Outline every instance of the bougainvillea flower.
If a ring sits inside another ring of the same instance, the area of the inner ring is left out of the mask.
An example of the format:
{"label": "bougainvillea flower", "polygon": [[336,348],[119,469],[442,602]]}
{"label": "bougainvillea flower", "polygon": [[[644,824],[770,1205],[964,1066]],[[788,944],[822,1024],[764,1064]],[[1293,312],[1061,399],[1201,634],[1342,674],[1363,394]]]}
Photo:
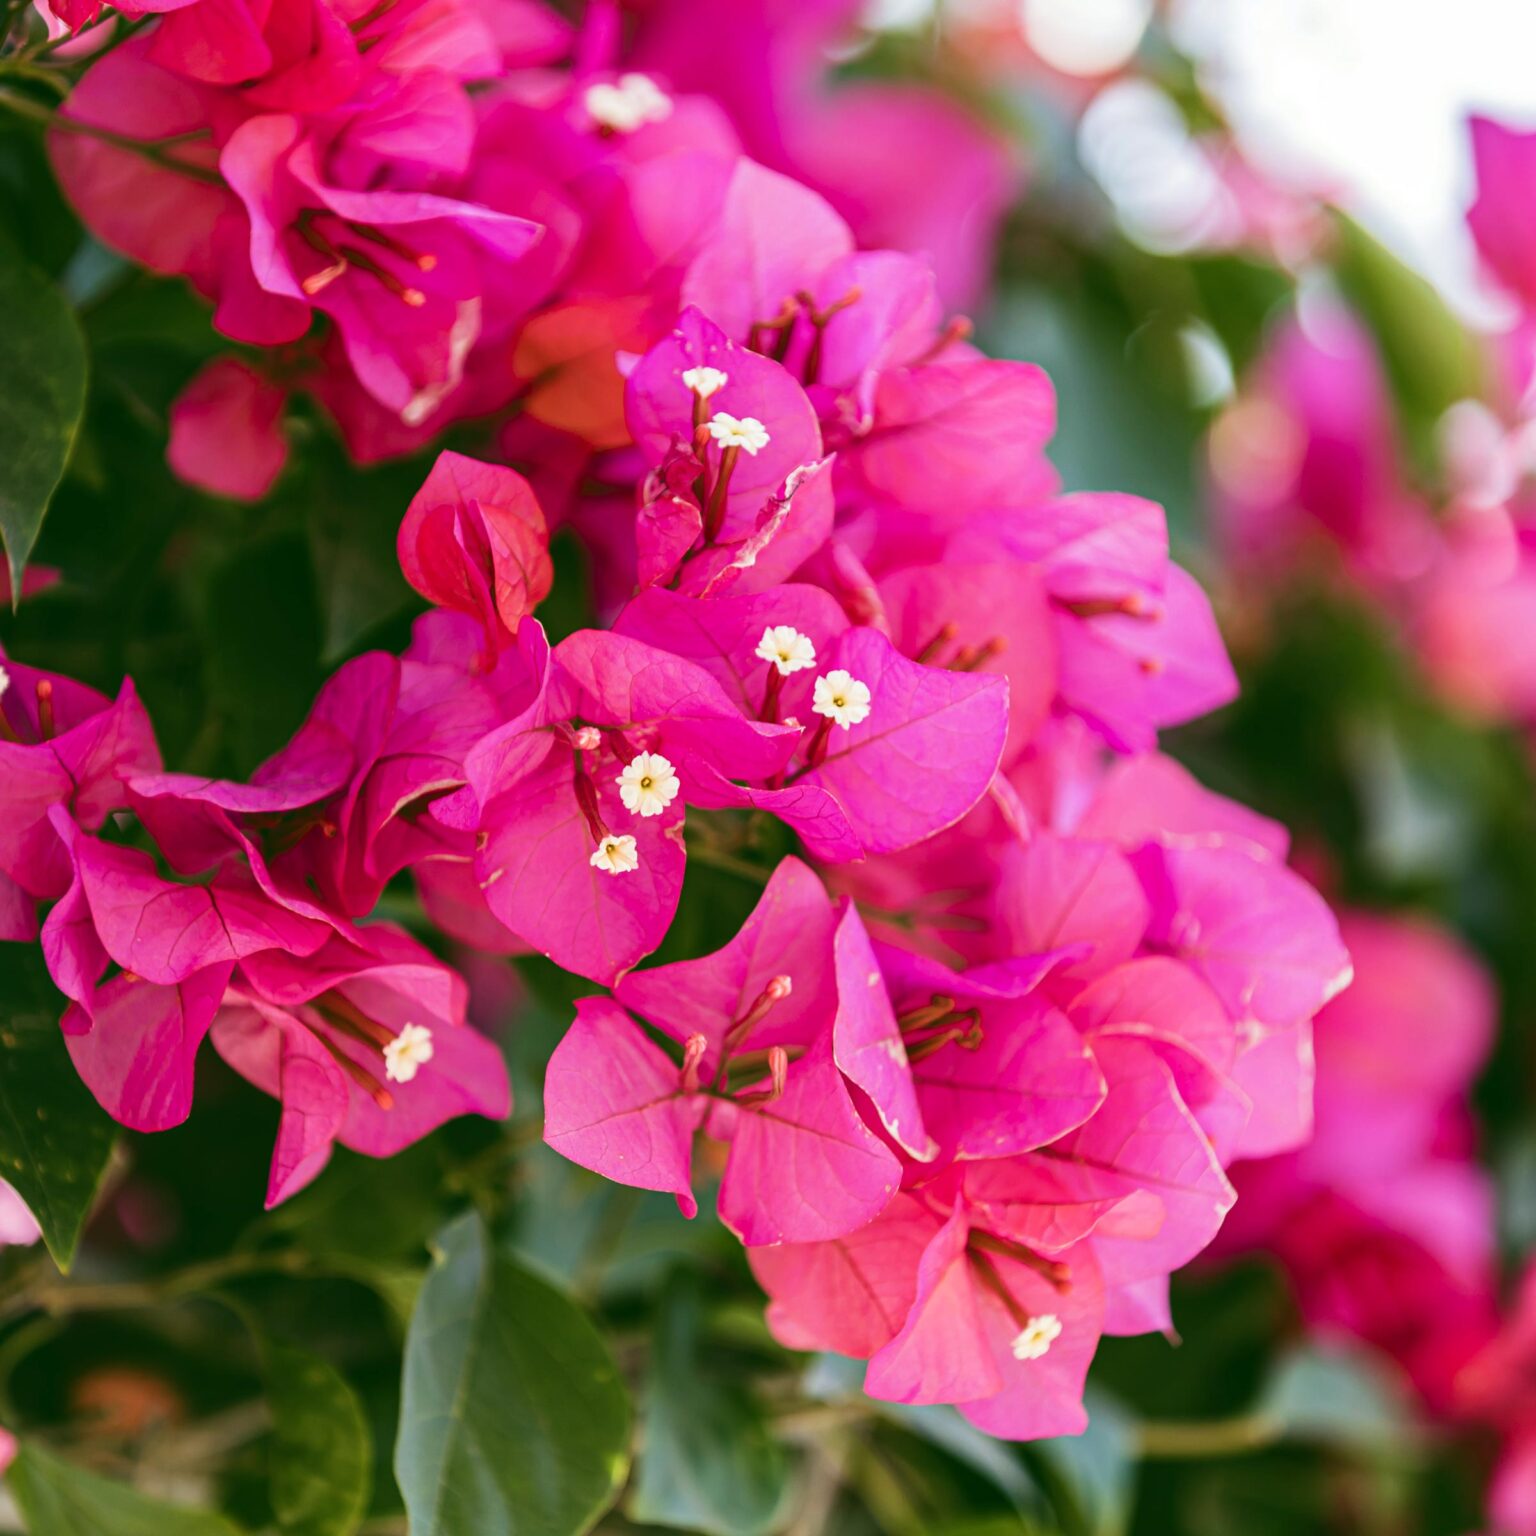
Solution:
{"label": "bougainvillea flower", "polygon": [[[880,632],[858,626],[839,635],[823,663],[785,679],[781,706],[785,717],[817,722],[802,749],[803,767],[786,782],[823,791],[838,803],[867,853],[891,852],[932,836],[961,819],[985,793],[1001,759],[1008,726],[1008,688],[1001,677],[925,666],[902,656]],[[822,688],[824,702],[817,702],[817,688],[839,677],[848,681],[847,702],[840,703],[837,689]]]}
{"label": "bougainvillea flower", "polygon": [[287,461],[288,447],[281,425],[287,397],[284,389],[237,358],[220,358],[203,368],[171,406],[167,462],[182,480],[222,496],[243,500],[258,500],[268,492]]}
{"label": "bougainvillea flower", "polygon": [[1105,1082],[1094,1056],[1069,1018],[1036,989],[1039,981],[1067,952],[957,972],[935,961],[890,948],[881,949],[881,966],[907,1049],[926,1128],[946,1154],[957,1159],[998,1158],[1026,1152],[1054,1141],[1088,1120],[1105,1098]]}
{"label": "bougainvillea flower", "polygon": [[1055,428],[1055,396],[1047,376],[1031,364],[981,358],[963,358],[883,371],[873,398],[873,420],[866,433],[842,448],[837,468],[850,496],[950,517],[977,507],[1002,509],[1035,507],[1055,489],[1058,481],[1043,452]]}
{"label": "bougainvillea flower", "polygon": [[161,69],[149,59],[150,37],[125,39],[90,66],[61,110],[67,118],[104,132],[54,130],[47,141],[52,164],[69,198],[98,239],[157,272],[185,276],[196,290],[217,304],[215,325],[233,338],[270,343],[297,339],[308,323],[308,309],[260,287],[251,271],[249,223],[239,201],[217,172],[218,148],[247,116],[247,109],[224,93]]}
{"label": "bougainvillea flower", "polygon": [[52,900],[62,894],[70,880],[68,857],[49,820],[50,807],[63,807],[80,826],[95,831],[112,811],[128,804],[126,781],[134,774],[159,770],[160,760],[151,725],[130,680],[124,682],[115,702],[65,677],[31,668],[5,657],[0,665],[0,806],[0,872],[31,896]]}
{"label": "bougainvillea flower", "polygon": [[799,314],[799,296],[815,286],[825,269],[854,251],[853,237],[846,224],[819,195],[795,181],[744,158],[738,161],[728,186],[717,227],[693,259],[683,284],[682,304],[697,307],[735,340],[756,346],[764,333],[785,336]]}
{"label": "bougainvillea flower", "polygon": [[1189,576],[1169,561],[1165,514],[1157,504],[1128,495],[1081,493],[1059,497],[1034,510],[959,532],[949,549],[951,557],[994,563],[1003,555],[1037,569],[1052,607],[1059,707],[1082,716],[1121,751],[1155,746],[1156,731],[1212,710],[1236,696],[1236,680],[1206,598]]}
{"label": "bougainvillea flower", "polygon": [[75,838],[74,855],[81,886],[104,951],[116,965],[150,982],[165,986],[183,982],[207,966],[238,961],[262,949],[275,948],[302,955],[313,953],[327,939],[326,925],[271,901],[251,877],[231,865],[210,884],[180,884],[160,877],[151,855],[81,834]]}
{"label": "bougainvillea flower", "polygon": [[[220,152],[219,168],[244,205],[251,227],[248,263],[261,289],[289,303],[306,324],[311,307],[333,320],[360,384],[409,425],[426,417],[461,380],[464,358],[480,327],[483,262],[514,261],[535,240],[539,228],[528,220],[415,188],[422,175],[453,175],[464,170],[473,130],[471,111],[448,81],[426,75],[401,83],[382,99],[314,124],[284,113],[252,118],[234,130]],[[405,121],[419,124],[410,134],[401,130]],[[422,93],[448,91],[429,102]]]}
{"label": "bougainvillea flower", "polygon": [[[482,838],[475,865],[492,911],[519,937],[575,972],[609,983],[659,943],[675,909],[683,874],[682,820],[698,784],[738,778],[764,782],[783,771],[800,733],[796,728],[746,719],[712,678],[695,664],[612,632],[581,631],[549,653],[538,694],[521,714],[479,743],[465,763]],[[649,816],[628,809],[621,792],[622,772],[644,752],[663,759],[678,785]],[[543,637],[534,620],[524,620],[524,629]]]}
{"label": "bougainvillea flower", "polygon": [[1273,1028],[1289,1026],[1311,1017],[1350,982],[1352,970],[1331,911],[1313,889],[1296,874],[1244,844],[1214,840],[1208,844],[1147,844],[1133,859],[1150,900],[1149,943],[1186,961],[1222,1000],[1231,1015]]}
{"label": "bougainvillea flower", "polygon": [[[692,308],[683,314],[675,331],[638,361],[626,384],[626,419],[636,443],[654,470],[641,494],[641,556],[664,546],[678,555],[670,565],[652,552],[647,573],[652,581],[669,580],[696,538],[701,546],[685,570],[684,590],[709,595],[718,590],[751,591],[785,579],[820,546],[831,529],[832,507],[819,427],[809,399],[788,372],[773,361],[734,343],[711,321]],[[691,538],[665,529],[689,529],[693,515],[699,520]]]}
{"label": "bougainvillea flower", "polygon": [[[818,878],[797,858],[782,859],[752,913],[728,945],[708,956],[628,973],[615,987],[615,998],[681,1043],[697,1035],[705,1040],[700,1066],[711,1073],[719,1066],[728,1036],[734,1050],[762,1051],[777,1046],[806,1052],[830,1029],[834,1062],[850,1083],[862,1091],[892,1139],[910,1157],[924,1161],[934,1152],[922,1122],[905,1048],[869,940],[856,911],[846,904],[836,908]],[[756,1007],[759,1011],[745,1032],[734,1027]]]}
{"label": "bougainvillea flower", "polygon": [[398,929],[378,923],[332,940],[308,959],[275,950],[244,963],[213,1024],[212,1039],[223,1059],[283,1105],[267,1196],[269,1209],[310,1182],[327,1162],[334,1141],[373,1157],[389,1157],[451,1118],[468,1113],[503,1119],[511,1110],[505,1063],[496,1047],[466,1022],[467,988],[462,979]]}
{"label": "bougainvillea flower", "polygon": [[412,586],[432,603],[479,619],[488,635],[515,632],[522,618],[548,594],[553,574],[543,513],[527,481],[513,470],[447,452],[441,454],[408,508],[397,538],[401,567]]}
{"label": "bougainvillea flower", "polygon": [[992,1433],[1017,1438],[1079,1433],[1087,1424],[1081,1402],[1082,1382],[1100,1335],[1102,1293],[1091,1252],[1069,1250],[1047,1259],[997,1230],[955,1196],[900,1195],[875,1222],[837,1241],[756,1249],[750,1255],[756,1275],[772,1298],[768,1319],[776,1335],[790,1347],[831,1349],[871,1360],[864,1385],[870,1395],[901,1402],[955,1402],[965,1416]]}
{"label": "bougainvillea flower", "polygon": [[791,1061],[786,1046],[737,1056],[727,1045],[731,1029],[721,1032],[720,1065],[714,1070],[700,1066],[709,1039],[701,1031],[685,1040],[681,1065],[648,1038],[622,1008],[604,998],[580,1000],[575,1021],[551,1058],[546,1078],[545,1140],[563,1155],[622,1183],[671,1191],[687,1215],[697,1210],[691,1187],[691,1141],[698,1128],[731,1144],[719,1195],[720,1218],[749,1246],[834,1237],[855,1230],[876,1216],[894,1194],[900,1179],[899,1161],[863,1123],[833,1057],[829,1019],[815,1043]]}
{"label": "bougainvillea flower", "polygon": [[1042,575],[1033,566],[1002,561],[968,563],[949,559],[890,571],[879,579],[878,592],[888,632],[899,648],[910,657],[940,666],[1006,676],[1009,686],[1009,755],[1023,751],[1048,716],[1057,691],[1057,642]]}

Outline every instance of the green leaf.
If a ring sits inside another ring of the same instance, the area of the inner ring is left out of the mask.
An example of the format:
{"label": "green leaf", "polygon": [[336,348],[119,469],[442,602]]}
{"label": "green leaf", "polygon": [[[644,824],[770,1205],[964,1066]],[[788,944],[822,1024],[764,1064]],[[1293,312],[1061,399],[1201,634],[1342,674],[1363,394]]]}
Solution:
{"label": "green leaf", "polygon": [[1085,1396],[1090,1425],[1083,1434],[1033,1442],[1029,1450],[1044,1463],[1044,1471],[1054,1484],[1052,1492],[1068,1536],[1122,1536],[1129,1528],[1133,1508],[1136,1451],[1131,1425],[1124,1411],[1113,1400],[1090,1388]]}
{"label": "green leaf", "polygon": [[49,1251],[61,1270],[67,1271],[111,1153],[117,1129],[81,1082],[68,1055],[59,1023],[65,1004],[50,983],[39,950],[33,946],[0,945],[0,1054],[5,1061],[0,1076],[0,1176],[12,1184],[36,1217]]}
{"label": "green leaf", "polygon": [[758,1536],[776,1525],[787,1496],[787,1459],[740,1380],[700,1338],[703,1301],[696,1279],[677,1271],[664,1287],[645,1402],[645,1434],[634,1488],[625,1510],[632,1520],[724,1536]]}
{"label": "green leaf", "polygon": [[262,1354],[274,1424],[270,1471],[271,1502],[280,1529],[290,1536],[353,1536],[367,1511],[372,1484],[372,1440],[360,1401],[344,1379],[328,1362],[304,1350],[268,1341],[263,1343]]}
{"label": "green leaf", "polygon": [[1257,1405],[1256,1411],[1287,1438],[1317,1442],[1361,1454],[1401,1446],[1412,1430],[1412,1415],[1390,1377],[1384,1373],[1377,1361],[1362,1349],[1305,1345],[1290,1351],[1278,1364]]}
{"label": "green leaf", "polygon": [[1337,243],[1334,268],[1340,287],[1371,328],[1409,426],[1422,430],[1430,428],[1450,405],[1479,393],[1481,371],[1476,343],[1432,284],[1406,265],[1351,218],[1336,213]]}
{"label": "green leaf", "polygon": [[470,1213],[444,1228],[408,1334],[395,1471],[407,1508],[412,1536],[573,1536],[586,1531],[611,1504],[628,1470],[631,1415],[627,1396],[605,1344],[579,1306],[492,1244],[480,1218]]}
{"label": "green leaf", "polygon": [[20,594],[22,573],[32,551],[52,495],[62,476],[84,412],[87,353],[76,319],[55,286],[0,245],[0,367],[0,496],[0,536],[5,543],[13,594]]}
{"label": "green leaf", "polygon": [[58,1459],[32,1444],[23,1447],[7,1474],[8,1487],[22,1513],[30,1536],[241,1536],[237,1527],[219,1514],[172,1505]]}

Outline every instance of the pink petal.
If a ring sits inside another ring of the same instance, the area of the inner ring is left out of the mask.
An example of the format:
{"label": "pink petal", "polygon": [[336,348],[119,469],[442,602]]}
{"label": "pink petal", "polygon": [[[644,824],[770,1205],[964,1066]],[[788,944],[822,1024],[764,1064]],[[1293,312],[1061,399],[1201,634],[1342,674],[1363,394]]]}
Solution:
{"label": "pink petal", "polygon": [[823,1045],[789,1067],[785,1090],[777,1100],[752,1108],[717,1102],[711,1113],[710,1132],[731,1142],[719,1199],[720,1219],[748,1246],[793,1242],[811,1242],[846,1235],[874,1219],[896,1193],[901,1177],[900,1162],[863,1123],[829,1051]]}
{"label": "pink petal", "polygon": [[1008,693],[1001,679],[924,667],[899,654],[884,636],[869,628],[847,630],[818,672],[842,667],[871,690],[869,718],[847,730],[834,726],[826,759],[799,781],[825,789],[840,803],[869,853],[893,852],[928,838],[959,821],[982,797],[999,763],[1007,731]]}
{"label": "pink petal", "polygon": [[255,502],[267,494],[287,460],[288,446],[281,424],[287,395],[281,387],[236,358],[219,358],[205,366],[171,406],[167,462],[182,480],[218,495]]}
{"label": "pink petal", "polygon": [[623,1009],[603,997],[578,1000],[575,1020],[549,1060],[544,1089],[545,1142],[568,1159],[622,1184],[673,1193],[687,1217],[697,1211],[690,1180],[692,1140],[707,1107],[705,1099],[680,1092],[678,1066],[643,1035]]}

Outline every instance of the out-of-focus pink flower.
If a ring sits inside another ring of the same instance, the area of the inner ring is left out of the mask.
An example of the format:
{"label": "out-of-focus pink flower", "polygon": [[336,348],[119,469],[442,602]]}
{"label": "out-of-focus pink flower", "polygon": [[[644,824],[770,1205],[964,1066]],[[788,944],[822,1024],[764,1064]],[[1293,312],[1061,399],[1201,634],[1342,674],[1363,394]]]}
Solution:
{"label": "out-of-focus pink flower", "polygon": [[1290,319],[1278,329],[1242,394],[1215,425],[1208,449],[1219,529],[1229,557],[1246,576],[1270,583],[1307,565],[1325,572],[1339,568],[1368,589],[1380,592],[1427,569],[1438,543],[1429,510],[1403,481],[1387,383],[1369,335],[1347,312],[1319,307],[1303,323]]}
{"label": "out-of-focus pink flower", "polygon": [[1315,1025],[1317,1083],[1314,1140],[1290,1155],[1242,1166],[1237,1181],[1242,1197],[1223,1245],[1227,1249],[1263,1247],[1275,1251],[1291,1276],[1308,1323],[1361,1337],[1396,1358],[1437,1413],[1452,1407],[1458,1373],[1489,1335],[1493,1316],[1493,1212],[1488,1180],[1470,1160],[1463,1098],[1491,1043],[1495,1004],[1489,980],[1474,958],[1443,931],[1422,920],[1353,913],[1340,922],[1357,971],[1354,985],[1319,1013]]}
{"label": "out-of-focus pink flower", "polygon": [[1536,214],[1532,211],[1531,190],[1536,183],[1536,134],[1516,131],[1485,117],[1473,116],[1469,123],[1477,186],[1477,196],[1466,217],[1481,255],[1500,284],[1529,309],[1536,309]]}
{"label": "out-of-focus pink flower", "polygon": [[[41,1235],[37,1222],[21,1198],[10,1185],[0,1179],[0,1247],[8,1245],[30,1246],[38,1241]],[[5,1448],[0,1443],[0,1474],[4,1471]]]}
{"label": "out-of-focus pink flower", "polygon": [[205,366],[171,406],[167,460],[178,477],[213,493],[241,500],[258,500],[268,492],[287,460],[288,446],[281,426],[287,396],[280,386],[237,358],[221,358]]}

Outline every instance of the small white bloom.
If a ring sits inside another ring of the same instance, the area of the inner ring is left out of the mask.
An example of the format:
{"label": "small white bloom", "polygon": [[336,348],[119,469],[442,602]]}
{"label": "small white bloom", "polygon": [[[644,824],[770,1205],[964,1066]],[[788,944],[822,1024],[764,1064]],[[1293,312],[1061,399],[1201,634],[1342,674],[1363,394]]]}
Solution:
{"label": "small white bloom", "polygon": [[643,817],[650,817],[662,814],[679,793],[680,783],[672,764],[664,755],[641,751],[623,770],[615,781],[626,809]]}
{"label": "small white bloom", "polygon": [[723,448],[740,448],[753,457],[770,442],[770,435],[762,423],[752,416],[739,418],[723,412],[716,412],[708,424],[709,435]]}
{"label": "small white bloom", "polygon": [[574,735],[574,745],[577,750],[585,752],[594,751],[602,745],[602,734],[598,727],[588,725],[578,728]]}
{"label": "small white bloom", "polygon": [[408,1083],[416,1077],[419,1068],[432,1060],[434,1051],[432,1031],[426,1027],[408,1022],[396,1037],[383,1047],[387,1079],[400,1083]]}
{"label": "small white bloom", "polygon": [[636,840],[632,835],[609,835],[603,839],[588,861],[592,866],[614,875],[639,869],[639,861]]}
{"label": "small white bloom", "polygon": [[728,381],[728,373],[711,366],[697,366],[685,370],[681,376],[683,384],[701,399],[708,399],[721,390]]}
{"label": "small white bloom", "polygon": [[671,115],[674,102],[647,75],[626,72],[616,83],[598,83],[589,87],[584,94],[585,109],[598,125],[619,133],[631,133],[646,125],[663,121]]}
{"label": "small white bloom", "polygon": [[1022,1361],[1033,1360],[1044,1357],[1063,1332],[1063,1325],[1056,1314],[1043,1314],[1030,1318],[1011,1344],[1011,1351],[1015,1359]]}
{"label": "small white bloom", "polygon": [[10,676],[7,670],[2,666],[0,666],[0,698],[3,698],[10,686],[11,682]]}
{"label": "small white bloom", "polygon": [[797,671],[814,666],[816,657],[814,642],[808,637],[787,624],[767,627],[754,653],[757,657],[774,665],[781,676],[787,676]]}
{"label": "small white bloom", "polygon": [[812,709],[814,713],[827,717],[846,730],[868,718],[870,712],[871,692],[867,685],[851,676],[846,670],[836,669],[817,678],[814,685]]}

